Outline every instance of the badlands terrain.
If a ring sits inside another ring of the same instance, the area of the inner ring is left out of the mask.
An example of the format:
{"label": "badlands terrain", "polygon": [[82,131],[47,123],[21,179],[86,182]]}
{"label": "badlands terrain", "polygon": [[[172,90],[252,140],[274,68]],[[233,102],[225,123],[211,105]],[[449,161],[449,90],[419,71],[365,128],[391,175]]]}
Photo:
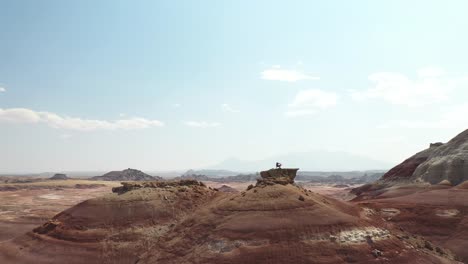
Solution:
{"label": "badlands terrain", "polygon": [[0,189],[0,263],[290,263],[468,263],[468,173],[468,132],[465,131],[447,143],[434,143],[427,149],[409,158],[385,173],[369,172],[356,178],[353,173],[344,174],[303,172],[297,175],[297,169],[271,169],[258,173],[218,177],[198,174],[192,171],[169,180],[154,176],[132,169],[115,171],[87,179],[75,179],[59,173],[50,178],[1,177]]}
{"label": "badlands terrain", "polygon": [[[231,187],[221,186],[217,189],[195,180],[124,182],[120,187],[98,182],[106,186],[79,189],[68,187],[61,181],[43,181],[26,184],[31,190],[48,184],[58,187],[45,198],[57,198],[67,192],[72,193],[83,190],[90,198],[99,193],[99,197],[86,200],[61,212],[29,230],[23,229],[24,234],[13,234],[3,240],[0,249],[0,263],[241,263],[411,263],[457,263],[453,254],[448,250],[435,246],[429,249],[430,242],[421,236],[415,236],[384,220],[380,216],[353,204],[316,193],[294,184],[295,170],[282,169],[277,170],[264,171],[256,183]],[[13,195],[20,190],[3,192]],[[40,197],[28,197],[33,200],[40,200]]]}

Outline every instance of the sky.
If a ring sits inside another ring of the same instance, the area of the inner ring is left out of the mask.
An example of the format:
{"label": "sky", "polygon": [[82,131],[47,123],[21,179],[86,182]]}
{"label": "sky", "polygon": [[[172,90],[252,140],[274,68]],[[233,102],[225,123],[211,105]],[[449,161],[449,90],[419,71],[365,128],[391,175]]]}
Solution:
{"label": "sky", "polygon": [[322,150],[348,152],[392,163],[397,163],[437,141],[447,141],[468,127],[468,22],[466,1],[230,1],[58,1],[0,0],[0,172],[19,172],[108,170],[131,167],[146,170],[169,170],[210,166],[229,158],[257,160],[280,154]]}

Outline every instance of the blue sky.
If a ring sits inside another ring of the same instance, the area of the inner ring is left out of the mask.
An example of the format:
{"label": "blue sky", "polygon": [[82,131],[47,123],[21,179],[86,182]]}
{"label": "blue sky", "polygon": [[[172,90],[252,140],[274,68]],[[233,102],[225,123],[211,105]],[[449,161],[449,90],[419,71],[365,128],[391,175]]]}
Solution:
{"label": "blue sky", "polygon": [[468,68],[467,1],[10,1],[0,0],[0,172],[77,170],[103,170],[132,167],[148,170],[162,170],[209,166],[231,157],[253,160],[283,153],[322,150],[344,151],[395,163],[437,141],[446,141],[468,127]]}

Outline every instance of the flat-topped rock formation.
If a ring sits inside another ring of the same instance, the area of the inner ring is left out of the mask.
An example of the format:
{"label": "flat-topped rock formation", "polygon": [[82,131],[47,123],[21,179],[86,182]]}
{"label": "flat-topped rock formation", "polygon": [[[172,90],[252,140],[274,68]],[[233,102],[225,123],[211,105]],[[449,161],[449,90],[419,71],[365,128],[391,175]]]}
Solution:
{"label": "flat-topped rock formation", "polygon": [[257,185],[265,185],[280,184],[284,185],[289,184],[293,184],[298,170],[300,170],[297,168],[279,168],[275,169],[271,169],[266,171],[261,171],[260,173],[261,179],[257,179]]}

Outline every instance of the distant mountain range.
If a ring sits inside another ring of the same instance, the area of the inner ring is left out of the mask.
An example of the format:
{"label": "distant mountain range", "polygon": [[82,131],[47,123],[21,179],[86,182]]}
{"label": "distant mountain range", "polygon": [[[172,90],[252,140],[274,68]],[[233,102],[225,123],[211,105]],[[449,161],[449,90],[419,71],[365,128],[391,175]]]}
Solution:
{"label": "distant mountain range", "polygon": [[273,156],[267,159],[251,161],[231,158],[213,166],[207,168],[205,169],[218,170],[226,170],[246,172],[255,172],[274,167],[276,162],[282,163],[284,167],[296,167],[301,169],[301,171],[353,171],[376,170],[386,170],[392,167],[392,164],[387,162],[381,161],[358,155],[345,152],[317,151],[310,151],[312,152],[293,153],[281,155]]}

